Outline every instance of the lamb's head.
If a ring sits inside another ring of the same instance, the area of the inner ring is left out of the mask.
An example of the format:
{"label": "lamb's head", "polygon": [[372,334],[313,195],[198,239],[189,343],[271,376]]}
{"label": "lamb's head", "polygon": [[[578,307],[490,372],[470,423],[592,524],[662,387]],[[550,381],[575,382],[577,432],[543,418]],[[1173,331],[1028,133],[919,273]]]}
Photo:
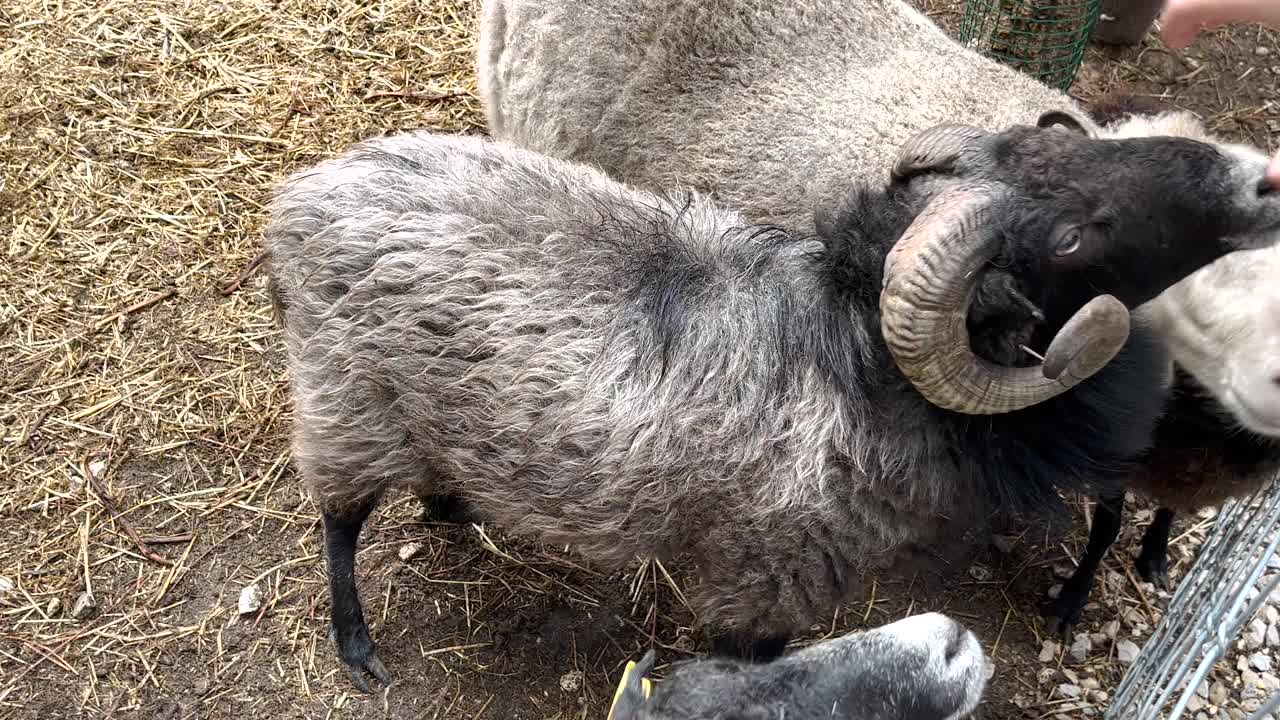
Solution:
{"label": "lamb's head", "polygon": [[655,683],[648,698],[642,686],[642,675],[653,666],[652,650],[623,684],[610,720],[775,720],[825,720],[834,717],[856,720],[950,720],[970,714],[984,693],[991,666],[974,634],[946,615],[932,613],[913,616],[875,629],[826,641],[765,664],[718,658],[698,659],[675,665],[667,678]]}
{"label": "lamb's head", "polygon": [[1242,427],[1257,434],[1280,437],[1280,283],[1280,245],[1228,254],[1188,277],[1139,309],[1136,313],[1163,337],[1175,361],[1220,402]]}
{"label": "lamb's head", "polygon": [[[1017,127],[995,134],[964,126],[941,126],[922,132],[903,147],[893,173],[893,184],[912,187],[928,201],[887,257],[881,299],[882,331],[900,369],[925,397],[941,407],[969,414],[995,414],[1022,409],[1060,394],[1103,368],[1125,344],[1129,327],[1128,312],[1229,251],[1272,244],[1280,231],[1280,194],[1265,183],[1266,160],[1192,139],[1175,137],[1098,138],[1056,112],[1042,119],[1042,127]],[[1033,334],[1040,335],[1043,363],[1018,362]]]}

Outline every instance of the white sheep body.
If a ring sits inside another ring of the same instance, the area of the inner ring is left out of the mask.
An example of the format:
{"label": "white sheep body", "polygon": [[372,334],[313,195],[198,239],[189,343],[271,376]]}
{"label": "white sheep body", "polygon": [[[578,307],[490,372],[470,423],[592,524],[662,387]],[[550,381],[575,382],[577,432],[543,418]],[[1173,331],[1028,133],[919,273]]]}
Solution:
{"label": "white sheep body", "polygon": [[901,0],[590,0],[485,0],[478,49],[478,84],[493,137],[554,156],[593,164],[633,185],[654,190],[687,186],[706,192],[755,221],[779,224],[800,233],[813,229],[813,207],[839,201],[851,178],[884,178],[898,149],[912,135],[936,124],[958,122],[997,131],[1016,125],[1032,125],[1048,109],[1070,113],[1085,127],[1097,130],[1074,99],[1012,69],[958,45],[926,17]]}

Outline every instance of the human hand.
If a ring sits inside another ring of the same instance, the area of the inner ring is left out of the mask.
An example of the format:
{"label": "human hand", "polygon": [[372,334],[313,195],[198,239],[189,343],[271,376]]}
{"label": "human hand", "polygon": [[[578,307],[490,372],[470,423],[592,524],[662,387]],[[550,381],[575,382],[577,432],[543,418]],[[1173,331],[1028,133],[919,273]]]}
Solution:
{"label": "human hand", "polygon": [[1180,49],[1191,43],[1201,30],[1216,28],[1227,23],[1250,22],[1280,27],[1280,0],[1167,0],[1160,20],[1160,34],[1165,44],[1172,49]]}

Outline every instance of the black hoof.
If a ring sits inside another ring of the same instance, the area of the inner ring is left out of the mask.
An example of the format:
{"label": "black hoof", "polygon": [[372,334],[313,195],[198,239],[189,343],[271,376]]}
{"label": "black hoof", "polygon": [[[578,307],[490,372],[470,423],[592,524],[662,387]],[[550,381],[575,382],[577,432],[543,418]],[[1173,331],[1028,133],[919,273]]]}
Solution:
{"label": "black hoof", "polygon": [[361,692],[367,694],[371,692],[370,685],[365,677],[366,673],[388,687],[392,682],[391,675],[376,654],[376,647],[369,635],[367,628],[362,625],[343,638],[335,629],[331,631],[331,637],[337,645],[339,657],[345,665],[352,685]]}
{"label": "black hoof", "polygon": [[1074,628],[1081,622],[1085,602],[1070,595],[1064,591],[1057,600],[1051,601],[1044,604],[1041,609],[1041,614],[1046,620],[1047,630],[1051,635],[1055,635],[1064,643],[1070,642]]}
{"label": "black hoof", "polygon": [[1170,590],[1172,586],[1170,580],[1167,555],[1163,553],[1152,555],[1142,553],[1135,561],[1135,570],[1144,581],[1152,583],[1155,587],[1165,590]]}
{"label": "black hoof", "polygon": [[1053,615],[1047,610],[1045,614],[1046,624],[1046,630],[1049,635],[1057,638],[1058,641],[1063,644],[1069,644],[1072,639],[1075,623],[1058,617]]}

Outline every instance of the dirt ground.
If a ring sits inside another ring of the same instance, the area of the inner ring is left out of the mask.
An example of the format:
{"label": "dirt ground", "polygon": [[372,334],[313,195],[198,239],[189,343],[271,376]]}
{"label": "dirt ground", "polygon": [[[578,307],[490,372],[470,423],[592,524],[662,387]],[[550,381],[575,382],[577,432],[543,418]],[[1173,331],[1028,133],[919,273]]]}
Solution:
{"label": "dirt ground", "polygon": [[[0,717],[225,718],[603,718],[622,666],[653,642],[665,662],[705,648],[681,599],[677,570],[639,563],[615,577],[594,572],[566,550],[510,541],[494,528],[424,526],[412,499],[392,498],[366,527],[359,562],[359,582],[382,658],[397,680],[389,692],[355,695],[331,652],[320,526],[289,464],[287,380],[260,273],[233,283],[256,253],[266,193],[279,177],[383,130],[426,125],[459,132],[484,132],[471,66],[477,1],[228,0],[224,2],[12,0],[0,8],[0,294]],[[944,578],[883,582],[802,641],[927,610],[949,611],[976,630],[999,667],[979,718],[1045,717],[1068,709],[1063,700],[1042,700],[1055,672],[1036,660],[1045,631],[1036,609],[1049,585],[1083,547],[1079,534],[1021,538]],[[1118,86],[1158,95],[1204,115],[1213,131],[1270,148],[1280,127],[1280,44],[1275,33],[1242,27],[1204,37],[1188,53],[1170,54],[1156,40],[1122,51],[1091,50],[1075,90],[1085,98]],[[1126,557],[1149,512],[1133,522],[1111,560],[1084,632],[1124,615],[1122,632],[1143,637],[1164,600],[1136,582]],[[1175,577],[1185,568],[1208,522],[1182,520],[1173,552]],[[1109,690],[1121,677],[1112,649],[1103,648],[1079,671]],[[237,599],[247,586],[257,586],[262,607],[240,616]],[[954,7],[937,4],[940,21],[955,22]]]}

